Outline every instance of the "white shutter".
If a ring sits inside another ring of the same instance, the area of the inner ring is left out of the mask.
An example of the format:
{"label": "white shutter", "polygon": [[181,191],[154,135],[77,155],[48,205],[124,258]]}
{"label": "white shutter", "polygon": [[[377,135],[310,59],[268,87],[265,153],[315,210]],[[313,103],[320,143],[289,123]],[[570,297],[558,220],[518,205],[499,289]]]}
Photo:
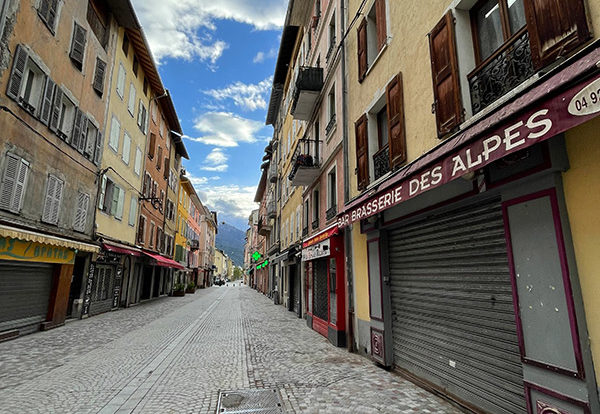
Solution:
{"label": "white shutter", "polygon": [[84,153],[85,153],[87,157],[93,160],[95,156],[96,147],[97,147],[98,130],[95,125],[93,125],[88,119],[88,131],[86,145]]}
{"label": "white shutter", "polygon": [[19,213],[22,207],[26,184],[27,182],[29,167],[29,163],[22,159],[20,159],[19,166],[19,170],[16,179],[14,189],[10,210],[15,213]]}
{"label": "white shutter", "polygon": [[54,198],[57,182],[56,178],[50,174],[48,178],[42,218],[42,222],[43,221],[47,223],[51,223],[54,203]]}
{"label": "white shutter", "polygon": [[80,192],[78,194],[77,206],[76,210],[74,223],[73,227],[75,231],[84,232],[86,227],[87,221],[87,217],[90,199],[90,195]]}
{"label": "white shutter", "polygon": [[60,180],[55,177],[56,183],[54,194],[53,204],[51,218],[51,224],[57,224],[59,219],[61,203],[62,203],[62,199],[64,184],[64,182]]}
{"label": "white shutter", "polygon": [[140,148],[138,146],[136,149],[135,161],[135,165],[134,172],[138,175],[140,175],[141,170],[142,156],[142,152]]}
{"label": "white shutter", "polygon": [[130,161],[131,143],[131,139],[127,133],[126,131],[124,134],[124,140],[122,154],[122,159],[125,164],[129,165]]}
{"label": "white shutter", "polygon": [[125,193],[123,189],[116,187],[116,191],[115,193],[117,196],[117,202],[115,216],[118,220],[122,219],[124,207],[124,203]]}
{"label": "white shutter", "polygon": [[14,99],[17,99],[19,95],[24,77],[24,73],[28,58],[28,55],[25,49],[21,45],[17,45],[11,75],[9,81],[7,92],[6,92],[8,96]]}
{"label": "white shutter", "polygon": [[101,191],[100,193],[98,203],[98,209],[103,210],[104,203],[106,192],[107,180],[107,176],[103,174],[102,179]]}
{"label": "white shutter", "polygon": [[45,89],[43,99],[42,108],[40,114],[40,119],[45,125],[49,125],[50,117],[52,108],[53,96],[55,87],[55,83],[48,77],[47,77]]}
{"label": "white shutter", "polygon": [[119,121],[115,118],[112,119],[111,127],[109,145],[111,148],[118,152],[119,142],[120,129],[120,125]]}
{"label": "white shutter", "polygon": [[11,154],[7,154],[5,171],[3,177],[2,184],[2,188],[0,192],[0,208],[11,211],[13,203],[13,196],[16,184],[20,161],[20,159]]}
{"label": "white shutter", "polygon": [[131,201],[129,215],[129,225],[131,226],[135,226],[136,219],[137,213],[137,200],[135,196],[135,195],[131,197]]}
{"label": "white shutter", "polygon": [[132,82],[130,85],[129,98],[128,105],[128,109],[131,115],[134,116],[135,112],[135,108],[136,90]]}
{"label": "white shutter", "polygon": [[118,95],[122,98],[124,97],[125,79],[126,75],[125,70],[122,64],[120,64],[119,67],[118,77],[117,84],[117,91]]}

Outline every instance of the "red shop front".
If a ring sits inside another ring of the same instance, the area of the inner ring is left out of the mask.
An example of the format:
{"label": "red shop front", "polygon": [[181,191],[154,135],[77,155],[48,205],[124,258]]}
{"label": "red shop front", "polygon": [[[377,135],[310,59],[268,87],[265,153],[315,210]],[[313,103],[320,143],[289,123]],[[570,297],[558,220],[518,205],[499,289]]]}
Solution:
{"label": "red shop front", "polygon": [[345,270],[344,239],[335,225],[304,241],[302,251],[302,261],[304,265],[306,280],[306,290],[307,322],[308,326],[328,338],[331,343],[340,347],[344,347],[346,342],[345,325],[345,287],[344,280]]}

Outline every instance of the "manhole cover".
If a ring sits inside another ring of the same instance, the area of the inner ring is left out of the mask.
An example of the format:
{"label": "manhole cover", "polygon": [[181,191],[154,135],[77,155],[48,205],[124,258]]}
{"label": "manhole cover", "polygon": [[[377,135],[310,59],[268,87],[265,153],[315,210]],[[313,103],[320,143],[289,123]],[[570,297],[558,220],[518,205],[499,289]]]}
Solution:
{"label": "manhole cover", "polygon": [[220,391],[216,414],[224,413],[233,414],[240,413],[271,413],[275,414],[284,413],[279,393],[274,389],[259,389],[255,390],[242,390]]}

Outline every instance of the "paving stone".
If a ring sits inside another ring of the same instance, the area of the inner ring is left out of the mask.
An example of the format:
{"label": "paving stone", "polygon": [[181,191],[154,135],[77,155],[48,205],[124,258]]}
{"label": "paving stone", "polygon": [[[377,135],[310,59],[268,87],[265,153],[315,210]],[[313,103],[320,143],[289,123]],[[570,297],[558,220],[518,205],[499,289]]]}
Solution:
{"label": "paving stone", "polygon": [[163,298],[131,308],[69,323],[65,327],[20,338],[0,344],[0,397],[2,413],[215,413],[221,390],[274,389],[278,391],[284,408],[288,413],[460,413],[457,408],[394,374],[381,369],[365,358],[333,346],[323,337],[308,328],[305,322],[260,294],[244,286],[209,288],[181,298]]}

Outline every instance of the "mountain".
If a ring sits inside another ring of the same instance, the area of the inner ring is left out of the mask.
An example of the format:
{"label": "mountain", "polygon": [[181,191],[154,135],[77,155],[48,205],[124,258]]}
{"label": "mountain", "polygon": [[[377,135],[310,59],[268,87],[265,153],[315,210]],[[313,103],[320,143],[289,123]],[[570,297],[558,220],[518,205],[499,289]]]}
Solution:
{"label": "mountain", "polygon": [[216,248],[223,250],[233,261],[236,266],[243,266],[244,259],[243,256],[246,233],[237,228],[226,223],[219,223],[218,232],[216,238]]}

